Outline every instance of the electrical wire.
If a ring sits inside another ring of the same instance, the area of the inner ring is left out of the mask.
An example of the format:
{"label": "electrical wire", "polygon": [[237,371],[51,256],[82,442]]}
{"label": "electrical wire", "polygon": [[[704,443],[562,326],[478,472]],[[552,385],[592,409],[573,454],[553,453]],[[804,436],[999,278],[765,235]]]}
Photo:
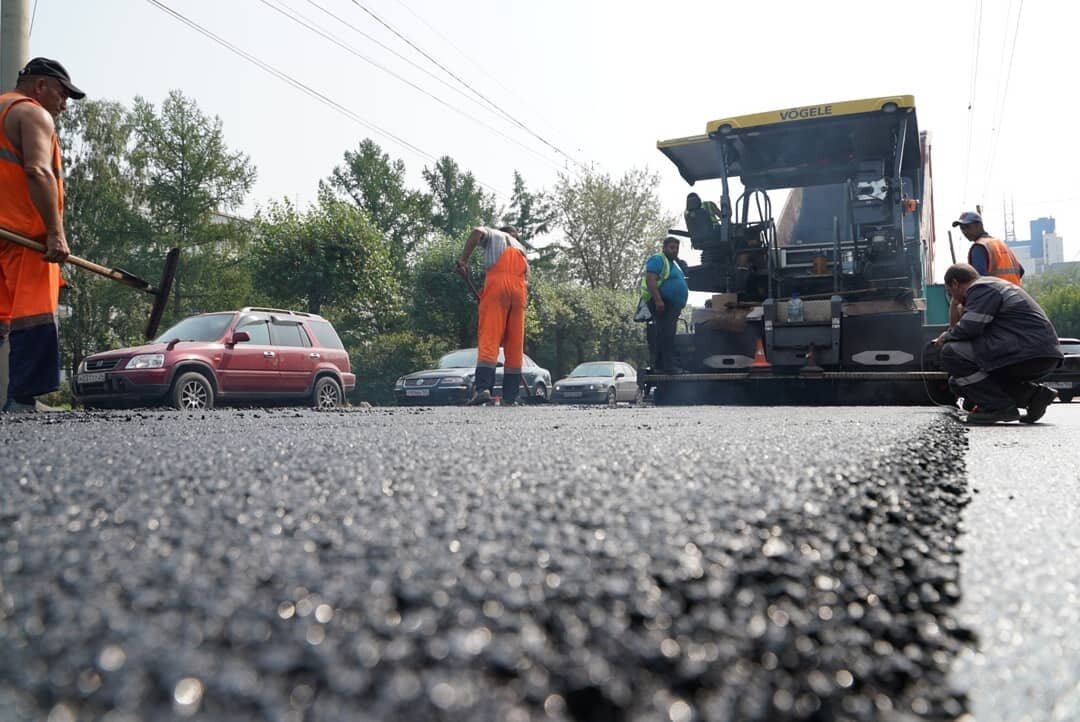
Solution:
{"label": "electrical wire", "polygon": [[279,7],[268,0],[258,0],[263,4],[308,30],[328,40],[347,52],[361,59],[447,108],[461,115],[472,122],[485,128],[508,141],[537,156],[557,169],[562,168],[556,161],[519,141],[480,119],[453,105],[447,101],[429,92],[422,87],[372,59],[366,56],[302,16],[292,14],[289,10]]}
{"label": "electrical wire", "polygon": [[477,61],[459,47],[448,37],[413,9],[403,0],[396,0],[397,3],[472,65],[501,88],[505,92],[509,93],[519,100],[535,114],[550,129],[559,132],[548,119],[537,108],[504,84],[481,63]]}
{"label": "electrical wire", "polygon": [[982,13],[983,7],[982,0],[975,0],[976,19],[974,25],[974,37],[973,41],[974,55],[969,93],[967,141],[965,168],[965,174],[962,198],[965,206],[968,202],[968,191],[970,178],[974,123],[974,108],[977,86],[981,41]]}
{"label": "electrical wire", "polygon": [[[437,157],[401,137],[363,118],[356,113],[340,103],[238,47],[158,0],[145,0],[154,6],[261,69],[320,102],[360,125],[392,141],[431,162],[438,162]],[[477,179],[477,183],[502,196],[494,186]]]}
{"label": "electrical wire", "polygon": [[32,37],[33,32],[34,22],[36,18],[36,13],[38,6],[38,0],[35,0],[33,5],[30,22],[28,30],[28,37]]}
{"label": "electrical wire", "polygon": [[487,103],[491,108],[502,114],[509,120],[549,147],[559,155],[565,158],[583,170],[589,170],[586,166],[520,121],[443,64],[429,53],[423,49],[358,0],[350,1],[400,39],[473,93],[480,99]]}
{"label": "electrical wire", "polygon": [[1004,90],[1001,95],[997,114],[990,141],[990,150],[987,164],[983,179],[982,197],[986,192],[996,156],[1001,129],[1003,123],[1011,79],[1011,75],[1023,9],[1024,0],[1020,0],[1013,32],[1011,49],[1009,54],[1007,68],[1005,72],[1005,81]]}

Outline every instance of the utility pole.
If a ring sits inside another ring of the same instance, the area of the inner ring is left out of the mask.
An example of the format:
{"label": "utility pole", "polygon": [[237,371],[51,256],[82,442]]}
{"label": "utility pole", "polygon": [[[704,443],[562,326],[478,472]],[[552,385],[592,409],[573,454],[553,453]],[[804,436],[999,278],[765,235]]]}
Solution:
{"label": "utility pole", "polygon": [[6,92],[14,88],[18,72],[29,59],[29,42],[30,4],[29,0],[0,0],[0,92]]}
{"label": "utility pole", "polygon": [[[0,0],[0,92],[7,92],[15,87],[18,72],[29,59],[29,42],[30,8],[29,0]],[[0,338],[0,406],[6,401],[8,381],[8,353],[9,345],[6,338]]]}

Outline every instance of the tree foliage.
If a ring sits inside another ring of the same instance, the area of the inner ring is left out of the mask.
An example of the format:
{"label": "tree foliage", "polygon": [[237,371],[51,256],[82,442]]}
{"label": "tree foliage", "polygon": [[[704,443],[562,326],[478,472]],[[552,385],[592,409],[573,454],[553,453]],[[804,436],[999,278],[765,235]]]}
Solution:
{"label": "tree foliage", "polygon": [[173,311],[176,316],[242,304],[251,291],[240,259],[249,228],[226,214],[241,204],[254,183],[256,172],[246,154],[228,149],[220,119],[205,115],[193,100],[173,90],[158,110],[148,101],[137,97],[132,110],[136,142],[130,157],[139,179],[140,205],[152,219],[158,252],[173,246],[181,248],[182,259],[173,287]]}
{"label": "tree foliage", "polygon": [[664,214],[656,189],[660,175],[645,170],[631,169],[617,179],[608,174],[590,170],[575,180],[565,175],[561,176],[555,191],[558,225],[565,235],[562,245],[562,268],[572,278],[578,279],[590,288],[631,289],[647,256],[656,250],[675,218]]}
{"label": "tree foliage", "polygon": [[346,151],[343,164],[334,168],[328,182],[335,191],[350,199],[367,217],[369,221],[385,238],[391,259],[397,268],[402,268],[422,241],[430,233],[432,222],[432,197],[426,193],[406,187],[404,161],[392,160],[372,139],[364,139],[356,151]]}
{"label": "tree foliage", "polygon": [[[128,113],[121,104],[97,101],[77,103],[57,124],[65,162],[65,230],[74,253],[107,266],[124,268],[139,276],[156,279],[162,261],[144,245],[150,231],[149,222],[136,211],[137,184],[128,157],[133,128]],[[72,310],[70,317],[64,321],[61,339],[64,355],[74,367],[86,354],[137,341],[150,310],[150,296],[66,265],[64,272],[69,285],[61,301]]]}
{"label": "tree foliage", "polygon": [[257,216],[258,238],[252,250],[252,267],[262,294],[274,305],[302,309],[314,314],[328,314],[344,328],[351,328],[357,338],[366,338],[386,328],[400,302],[398,285],[394,280],[394,269],[380,233],[354,205],[336,198],[327,191],[321,194],[317,204],[306,211],[300,212],[287,200],[273,203]]}
{"label": "tree foliage", "polygon": [[529,191],[521,174],[515,170],[513,189],[509,208],[502,216],[502,223],[512,225],[519,231],[519,240],[531,248],[531,241],[537,236],[546,234],[552,229],[556,214],[553,202],[549,195],[541,191],[535,192]]}
{"label": "tree foliage", "polygon": [[1080,267],[1067,267],[1059,270],[1050,270],[1030,280],[1025,279],[1025,287],[1040,304],[1054,324],[1060,337],[1080,337]]}
{"label": "tree foliage", "polygon": [[496,216],[495,200],[492,195],[484,192],[471,172],[463,172],[455,161],[447,155],[438,160],[433,169],[423,169],[423,176],[430,190],[433,201],[432,223],[435,229],[452,238],[458,237],[473,226],[492,224]]}

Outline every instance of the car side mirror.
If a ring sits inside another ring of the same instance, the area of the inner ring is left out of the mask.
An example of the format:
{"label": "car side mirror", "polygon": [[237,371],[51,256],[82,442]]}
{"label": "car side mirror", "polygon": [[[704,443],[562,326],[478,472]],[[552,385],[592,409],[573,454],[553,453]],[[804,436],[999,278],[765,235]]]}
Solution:
{"label": "car side mirror", "polygon": [[250,342],[251,338],[249,333],[245,331],[235,331],[232,337],[232,342],[233,344],[246,342]]}
{"label": "car side mirror", "polygon": [[619,372],[613,377],[617,380],[625,377],[627,375],[623,372]]}

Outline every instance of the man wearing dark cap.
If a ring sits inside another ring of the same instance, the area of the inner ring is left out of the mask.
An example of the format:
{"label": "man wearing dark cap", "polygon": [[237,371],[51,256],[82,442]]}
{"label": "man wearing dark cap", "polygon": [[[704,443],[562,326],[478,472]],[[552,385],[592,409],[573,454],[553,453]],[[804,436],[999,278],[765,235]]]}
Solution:
{"label": "man wearing dark cap", "polygon": [[64,199],[60,151],[54,121],[66,108],[67,99],[83,99],[86,94],[73,84],[67,71],[58,61],[34,57],[19,73],[15,90],[0,95],[0,227],[42,242],[48,251],[44,254],[0,240],[0,339],[6,336],[9,343],[9,380],[4,412],[35,411],[35,397],[58,389],[60,359],[56,316],[60,283],[59,264],[69,256],[63,221]]}
{"label": "man wearing dark cap", "polygon": [[474,394],[468,405],[487,405],[493,398],[500,346],[504,352],[504,371],[502,387],[502,404],[506,406],[514,405],[522,379],[526,309],[529,266],[523,245],[518,240],[519,232],[512,226],[505,226],[497,230],[485,227],[473,228],[456,263],[456,272],[467,276],[469,259],[477,247],[482,247],[486,274],[479,305],[478,328],[478,351],[474,382]]}
{"label": "man wearing dark cap", "polygon": [[[952,223],[952,227],[959,227],[964,236],[972,243],[968,255],[968,263],[982,276],[994,276],[1017,285],[1021,285],[1024,272],[1022,265],[1005,242],[992,236],[984,229],[982,217],[978,212],[968,211],[962,213],[959,218]],[[950,326],[955,325],[963,311],[954,298],[950,303]]]}

